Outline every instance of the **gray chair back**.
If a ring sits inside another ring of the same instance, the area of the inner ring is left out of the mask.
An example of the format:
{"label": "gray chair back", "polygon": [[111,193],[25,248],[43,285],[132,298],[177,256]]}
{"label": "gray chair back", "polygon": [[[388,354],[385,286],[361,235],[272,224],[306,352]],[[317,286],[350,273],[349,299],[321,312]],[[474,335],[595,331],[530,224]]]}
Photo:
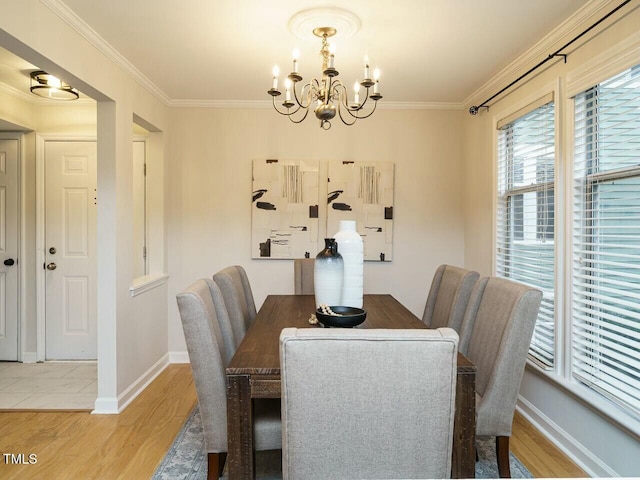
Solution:
{"label": "gray chair back", "polygon": [[[208,455],[208,478],[218,478],[222,474],[227,452],[227,417],[226,376],[225,367],[232,353],[226,351],[225,342],[220,328],[218,311],[223,315],[224,306],[220,292],[216,284],[210,279],[200,279],[183,291],[177,294],[177,301],[190,360],[198,400],[199,410],[202,421],[206,451]],[[253,419],[256,450],[272,450],[281,448],[281,430],[280,405],[278,401],[273,399],[259,399],[255,402]]]}
{"label": "gray chair back", "polygon": [[465,355],[477,366],[476,383],[476,436],[495,436],[498,462],[500,476],[510,476],[508,451],[514,412],[530,344],[542,298],[542,291],[504,278],[486,277],[478,281],[470,299],[463,323],[460,339],[460,351]]}
{"label": "gray chair back", "polygon": [[297,295],[301,295],[314,294],[314,270],[315,258],[296,258],[294,261],[294,293]]}
{"label": "gray chair back", "polygon": [[176,295],[196,390],[207,452],[227,452],[227,444],[226,373],[225,375],[224,345],[210,288],[213,282],[207,279],[199,279],[185,290]]}
{"label": "gray chair back", "polygon": [[435,330],[351,329],[304,329],[286,328],[280,334],[280,351],[282,394],[283,462],[283,478],[308,480],[334,478],[444,478],[450,476],[454,416],[458,337],[457,332],[447,328]]}
{"label": "gray chair back", "polygon": [[479,273],[454,266],[445,264],[438,267],[432,281],[423,316],[423,322],[431,328],[450,327],[459,333],[470,296],[474,286],[479,278]]}
{"label": "gray chair back", "polygon": [[232,323],[227,310],[221,290],[218,286],[212,279],[206,278],[204,280],[209,287],[216,313],[219,328],[222,338],[222,347],[221,354],[222,354],[225,366],[229,363],[235,352],[238,342],[233,331]]}
{"label": "gray chair back", "polygon": [[256,314],[256,310],[251,287],[246,272],[242,266],[230,266],[216,273],[213,278],[222,293],[231,324],[235,341],[237,347],[255,318]]}

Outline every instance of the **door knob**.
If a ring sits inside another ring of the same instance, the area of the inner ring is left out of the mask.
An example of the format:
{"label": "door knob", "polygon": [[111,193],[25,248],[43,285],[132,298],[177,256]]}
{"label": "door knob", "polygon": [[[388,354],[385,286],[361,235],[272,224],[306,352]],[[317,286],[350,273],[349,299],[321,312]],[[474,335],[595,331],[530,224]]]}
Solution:
{"label": "door knob", "polygon": [[15,264],[15,260],[11,258],[4,260],[4,265],[9,266],[11,266]]}
{"label": "door knob", "polygon": [[57,266],[54,262],[47,264],[46,267],[47,270],[54,270],[58,267]]}

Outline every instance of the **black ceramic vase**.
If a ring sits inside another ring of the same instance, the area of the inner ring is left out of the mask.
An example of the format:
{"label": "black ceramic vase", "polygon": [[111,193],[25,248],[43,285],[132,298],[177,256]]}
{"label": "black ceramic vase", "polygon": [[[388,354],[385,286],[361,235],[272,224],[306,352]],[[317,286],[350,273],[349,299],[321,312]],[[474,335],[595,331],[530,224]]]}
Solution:
{"label": "black ceramic vase", "polygon": [[338,245],[335,239],[331,238],[325,238],[325,248],[316,255],[314,269],[314,288],[316,308],[323,304],[331,306],[336,306],[340,305],[342,289],[344,266],[343,258],[338,251]]}

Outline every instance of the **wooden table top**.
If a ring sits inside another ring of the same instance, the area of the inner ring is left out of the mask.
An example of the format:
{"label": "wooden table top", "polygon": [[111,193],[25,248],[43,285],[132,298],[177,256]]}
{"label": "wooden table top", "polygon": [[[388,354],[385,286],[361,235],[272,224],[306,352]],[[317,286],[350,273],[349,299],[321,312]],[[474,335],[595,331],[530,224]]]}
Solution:
{"label": "wooden table top", "polygon": [[[309,324],[309,318],[315,311],[315,297],[311,295],[269,295],[258,312],[256,318],[235,353],[226,370],[227,375],[280,375],[279,346],[279,337],[282,329],[287,327],[310,328],[323,328],[319,326]],[[417,328],[427,328],[425,324],[392,296],[388,294],[364,294],[363,307],[367,314],[366,321],[357,328],[394,328],[398,329]],[[464,355],[458,354],[458,371],[464,370],[475,371],[475,367]]]}

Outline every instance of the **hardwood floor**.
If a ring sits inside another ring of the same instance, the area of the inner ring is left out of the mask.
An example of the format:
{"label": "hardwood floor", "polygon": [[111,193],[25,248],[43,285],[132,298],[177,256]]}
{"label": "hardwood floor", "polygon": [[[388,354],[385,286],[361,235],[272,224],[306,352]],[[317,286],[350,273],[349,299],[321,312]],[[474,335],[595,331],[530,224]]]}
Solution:
{"label": "hardwood floor", "polygon": [[25,454],[24,463],[28,463],[30,454],[37,455],[37,463],[22,465],[7,464],[4,457],[0,455],[0,476],[3,480],[44,478],[57,479],[146,479],[150,478],[172,443],[197,400],[189,365],[171,365],[137,398],[120,415],[94,415],[84,412],[0,412],[0,454]]}
{"label": "hardwood floor", "polygon": [[586,473],[576,465],[562,452],[556,447],[523,417],[516,412],[513,423],[512,434],[510,442],[510,450],[528,469],[535,478],[570,478],[589,477]]}
{"label": "hardwood floor", "polygon": [[[0,412],[0,476],[3,480],[49,478],[58,480],[75,479],[149,479],[168,450],[196,401],[196,396],[189,365],[170,365],[121,415],[94,415],[84,412]],[[562,478],[587,476],[520,416],[516,415],[510,448],[535,477]],[[2,454],[14,454],[14,460],[23,459],[25,464],[10,464]],[[37,463],[28,465],[30,453],[37,455]]]}

